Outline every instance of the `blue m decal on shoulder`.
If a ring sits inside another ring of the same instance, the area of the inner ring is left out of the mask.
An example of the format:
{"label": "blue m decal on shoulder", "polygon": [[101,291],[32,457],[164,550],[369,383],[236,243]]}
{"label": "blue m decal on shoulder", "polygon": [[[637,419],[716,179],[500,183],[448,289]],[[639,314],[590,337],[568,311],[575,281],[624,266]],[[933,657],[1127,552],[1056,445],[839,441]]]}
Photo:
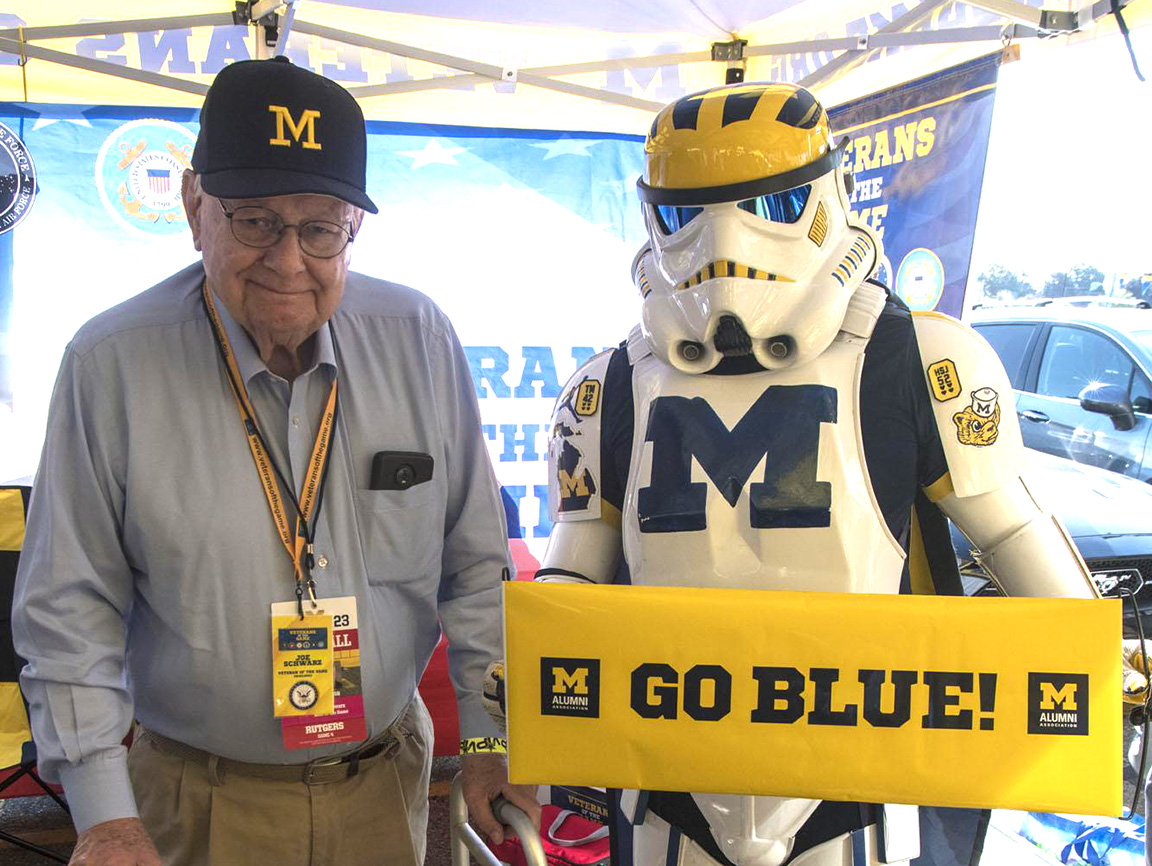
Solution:
{"label": "blue m decal on shoulder", "polygon": [[703,398],[661,397],[652,402],[645,439],[652,443],[651,484],[638,491],[638,518],[641,532],[682,532],[706,529],[707,482],[691,482],[692,458],[696,460],[730,506],[735,507],[756,465],[767,455],[763,482],[751,483],[749,495],[752,528],[825,527],[830,525],[831,483],[816,480],[820,424],[837,421],[837,390],[823,385],[773,386],[768,387],[731,431]]}

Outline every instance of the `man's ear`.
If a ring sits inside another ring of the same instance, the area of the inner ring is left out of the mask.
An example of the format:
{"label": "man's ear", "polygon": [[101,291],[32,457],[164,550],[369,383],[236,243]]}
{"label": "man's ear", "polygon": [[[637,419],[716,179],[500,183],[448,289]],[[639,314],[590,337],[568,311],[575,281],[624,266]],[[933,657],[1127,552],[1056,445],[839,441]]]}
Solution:
{"label": "man's ear", "polygon": [[182,177],[182,201],[190,229],[193,237],[194,247],[197,251],[201,251],[200,228],[201,206],[203,202],[203,198],[199,183],[194,172],[190,170],[185,170]]}

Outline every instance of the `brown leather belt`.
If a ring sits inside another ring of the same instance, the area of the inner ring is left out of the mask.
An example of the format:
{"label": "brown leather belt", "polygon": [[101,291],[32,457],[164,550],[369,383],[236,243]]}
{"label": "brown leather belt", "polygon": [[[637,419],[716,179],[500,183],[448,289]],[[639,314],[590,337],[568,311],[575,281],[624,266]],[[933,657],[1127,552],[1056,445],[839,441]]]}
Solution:
{"label": "brown leather belt", "polygon": [[362,766],[368,766],[380,760],[393,758],[403,745],[408,733],[397,720],[383,734],[358,746],[350,752],[325,757],[303,764],[259,764],[224,758],[167,737],[138,725],[136,736],[151,743],[160,751],[207,768],[216,785],[229,773],[271,780],[299,782],[309,785],[321,785],[344,780],[357,774]]}

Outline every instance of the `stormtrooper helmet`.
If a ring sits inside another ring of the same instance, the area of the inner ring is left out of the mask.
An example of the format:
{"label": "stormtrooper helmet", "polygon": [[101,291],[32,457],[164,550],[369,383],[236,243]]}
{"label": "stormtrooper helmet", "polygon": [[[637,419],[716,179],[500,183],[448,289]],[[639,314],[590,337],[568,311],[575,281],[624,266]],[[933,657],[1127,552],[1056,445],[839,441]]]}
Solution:
{"label": "stormtrooper helmet", "polygon": [[684,97],[659,111],[646,138],[644,175],[636,182],[651,246],[643,288],[642,331],[653,353],[684,372],[704,374],[725,357],[752,354],[765,369],[781,369],[802,364],[822,354],[839,332],[851,294],[874,272],[883,254],[878,237],[849,216],[847,182],[841,164],[846,141],[834,147],[825,110],[809,91],[792,84],[740,83]]}

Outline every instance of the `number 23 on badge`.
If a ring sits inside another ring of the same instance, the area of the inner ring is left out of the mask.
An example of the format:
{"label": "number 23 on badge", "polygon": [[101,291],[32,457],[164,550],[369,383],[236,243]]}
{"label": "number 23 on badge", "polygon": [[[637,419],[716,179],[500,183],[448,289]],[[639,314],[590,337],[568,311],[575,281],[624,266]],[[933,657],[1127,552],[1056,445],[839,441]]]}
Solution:
{"label": "number 23 on badge", "polygon": [[333,653],[332,640],[333,618],[330,614],[307,615],[302,618],[295,614],[284,616],[272,615],[273,700],[275,717],[284,717],[329,714],[333,712],[334,696]]}

